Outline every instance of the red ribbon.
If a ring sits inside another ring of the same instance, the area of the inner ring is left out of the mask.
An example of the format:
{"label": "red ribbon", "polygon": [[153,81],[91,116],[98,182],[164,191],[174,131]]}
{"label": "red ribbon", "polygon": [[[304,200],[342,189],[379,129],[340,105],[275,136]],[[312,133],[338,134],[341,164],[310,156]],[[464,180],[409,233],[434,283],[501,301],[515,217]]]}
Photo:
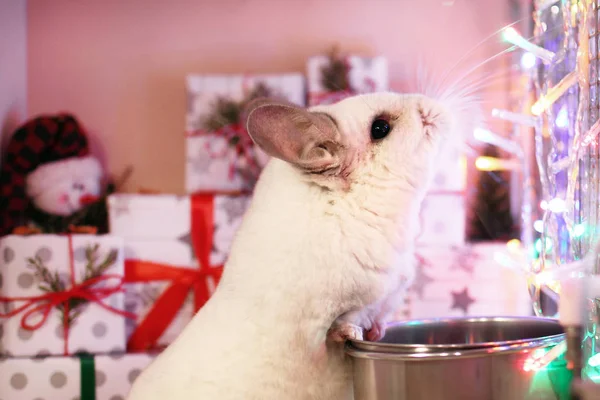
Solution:
{"label": "red ribbon", "polygon": [[[28,330],[36,330],[44,325],[53,309],[62,304],[64,308],[63,313],[63,321],[64,355],[68,355],[69,331],[69,301],[76,298],[83,299],[97,304],[107,310],[128,318],[135,318],[135,315],[112,307],[102,302],[102,300],[114,294],[123,290],[122,285],[123,285],[122,276],[108,274],[87,280],[81,283],[76,283],[73,257],[72,236],[67,234],[69,250],[70,289],[60,292],[54,292],[32,297],[0,297],[0,302],[4,302],[25,301],[25,304],[6,314],[0,314],[0,317],[9,318],[17,315],[24,311],[26,311],[21,318],[21,328]],[[107,288],[99,288],[94,286],[99,283],[111,279],[116,279],[120,282],[115,286]],[[29,319],[39,317],[41,314],[41,319],[36,323],[31,323]]]}
{"label": "red ribbon", "polygon": [[[236,157],[230,162],[228,174],[228,179],[233,180],[237,168],[248,170],[253,175],[258,175],[260,168],[257,161],[254,150],[254,143],[248,134],[244,126],[240,124],[231,124],[213,131],[198,130],[187,132],[187,136],[195,136],[212,134],[225,140],[226,146],[219,151],[214,151],[214,143],[208,140],[204,145],[206,151],[212,159],[224,158],[230,151],[234,151]],[[242,167],[238,164],[245,159],[246,165]]]}
{"label": "red ribbon", "polygon": [[[235,176],[236,170],[244,170],[250,173],[244,175],[244,179],[256,179],[260,172],[260,167],[256,157],[254,143],[250,137],[242,121],[236,123],[230,124],[213,131],[208,131],[200,129],[185,132],[187,137],[211,134],[223,138],[227,144],[221,151],[214,151],[212,141],[206,142],[204,146],[210,157],[214,159],[223,158],[233,149],[236,157],[230,162],[228,174],[228,179],[232,181]],[[242,91],[246,97],[254,87],[252,76],[248,74],[244,74],[242,78]],[[242,160],[246,161],[246,165],[242,167],[239,165]]]}
{"label": "red ribbon", "polygon": [[223,271],[223,265],[210,266],[210,254],[212,246],[213,228],[214,194],[196,194],[191,196],[191,229],[192,245],[199,263],[199,269],[193,269],[158,263],[130,259],[125,261],[125,282],[130,283],[161,281],[171,281],[170,285],[160,296],[144,319],[138,326],[130,338],[127,346],[129,351],[144,351],[156,347],[158,340],[171,323],[182,306],[190,290],[194,293],[194,311],[198,311],[209,299],[210,294],[206,279],[211,276],[217,284]]}

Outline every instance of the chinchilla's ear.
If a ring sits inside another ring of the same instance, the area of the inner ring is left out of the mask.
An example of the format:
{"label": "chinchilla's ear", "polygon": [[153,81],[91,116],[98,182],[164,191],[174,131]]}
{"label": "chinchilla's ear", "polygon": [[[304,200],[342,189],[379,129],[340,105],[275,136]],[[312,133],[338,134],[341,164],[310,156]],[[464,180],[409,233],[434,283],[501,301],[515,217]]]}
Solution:
{"label": "chinchilla's ear", "polygon": [[247,131],[255,143],[266,153],[271,156],[285,161],[303,170],[313,173],[335,173],[341,165],[345,149],[341,142],[341,136],[333,119],[326,114],[318,112],[310,112],[299,106],[283,101],[264,98],[260,98],[251,102],[246,109],[247,121]]}

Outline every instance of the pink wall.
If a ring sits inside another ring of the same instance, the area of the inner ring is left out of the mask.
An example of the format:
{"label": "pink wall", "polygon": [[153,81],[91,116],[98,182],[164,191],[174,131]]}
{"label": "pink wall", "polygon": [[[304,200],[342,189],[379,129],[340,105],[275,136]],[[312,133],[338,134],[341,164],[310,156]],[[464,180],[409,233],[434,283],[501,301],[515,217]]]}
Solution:
{"label": "pink wall", "polygon": [[26,2],[19,0],[14,1],[3,1],[0,5],[0,148],[3,148],[6,141],[18,125],[26,117],[25,112],[27,92],[27,64],[26,60],[27,46],[27,29]]}
{"label": "pink wall", "polygon": [[[183,192],[184,150],[183,132],[185,105],[184,76],[189,73],[218,72],[225,73],[303,71],[307,56],[323,51],[336,42],[341,44],[343,50],[371,54],[386,54],[390,60],[392,81],[401,82],[404,78],[404,69],[415,69],[417,56],[424,57],[434,73],[441,73],[486,36],[507,23],[507,2],[495,0],[455,0],[453,6],[443,6],[441,0],[187,0],[170,1],[148,0],[111,0],[80,2],[65,0],[28,0],[28,110],[30,115],[67,110],[76,114],[87,127],[111,172],[118,173],[131,163],[136,169],[127,190],[143,187],[178,193]],[[492,40],[479,48],[464,66],[486,58],[503,48]],[[503,106],[504,97],[494,97],[495,105]]]}

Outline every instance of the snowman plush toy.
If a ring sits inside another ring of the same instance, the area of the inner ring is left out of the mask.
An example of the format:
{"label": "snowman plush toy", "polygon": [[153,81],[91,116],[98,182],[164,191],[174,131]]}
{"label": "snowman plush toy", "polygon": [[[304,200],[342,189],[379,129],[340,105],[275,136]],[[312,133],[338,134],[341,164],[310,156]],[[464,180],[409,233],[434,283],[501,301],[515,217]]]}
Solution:
{"label": "snowman plush toy", "polygon": [[7,145],[0,169],[0,236],[20,231],[31,231],[31,233],[65,233],[71,226],[92,225],[103,222],[89,216],[97,213],[89,213],[90,209],[98,206],[104,191],[102,167],[97,159],[90,155],[86,133],[74,116],[67,114],[40,116],[30,120],[17,129]]}

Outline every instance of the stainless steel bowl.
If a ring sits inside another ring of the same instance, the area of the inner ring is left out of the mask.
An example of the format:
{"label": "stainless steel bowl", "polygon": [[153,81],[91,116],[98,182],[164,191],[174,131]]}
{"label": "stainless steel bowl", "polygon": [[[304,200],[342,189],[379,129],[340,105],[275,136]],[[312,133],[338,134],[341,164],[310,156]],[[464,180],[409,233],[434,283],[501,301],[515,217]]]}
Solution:
{"label": "stainless steel bowl", "polygon": [[532,317],[492,317],[488,318],[457,318],[403,322],[392,325],[381,342],[352,341],[347,344],[346,351],[353,361],[355,400],[508,400],[531,399],[559,399],[557,392],[566,388],[558,388],[557,373],[563,378],[568,374],[565,365],[554,365],[552,369],[534,372],[525,371],[523,366],[534,350],[548,350],[564,340],[562,328],[556,320]]}
{"label": "stainless steel bowl", "polygon": [[471,317],[467,318],[454,318],[419,320],[414,320],[395,323],[389,325],[384,338],[378,342],[358,341],[352,341],[352,345],[357,349],[374,352],[415,352],[424,353],[439,352],[445,350],[469,349],[508,346],[529,341],[533,338],[560,336],[562,337],[564,333],[562,328],[555,319],[523,317],[496,317],[492,318],[480,317]]}

